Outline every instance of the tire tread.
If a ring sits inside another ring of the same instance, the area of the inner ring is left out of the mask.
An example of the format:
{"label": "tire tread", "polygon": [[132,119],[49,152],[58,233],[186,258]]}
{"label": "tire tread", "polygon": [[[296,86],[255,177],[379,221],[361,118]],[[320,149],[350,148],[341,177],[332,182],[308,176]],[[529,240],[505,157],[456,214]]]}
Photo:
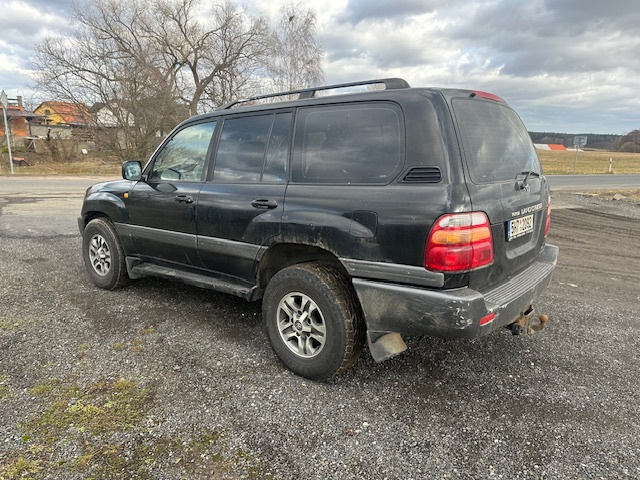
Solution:
{"label": "tire tread", "polygon": [[[278,284],[286,278],[291,279],[304,279],[312,284],[314,288],[327,289],[331,301],[340,313],[340,318],[345,335],[345,345],[340,362],[334,370],[329,369],[322,373],[314,374],[299,372],[287,365],[291,369],[296,373],[315,380],[321,380],[342,374],[356,363],[364,345],[365,335],[365,329],[362,311],[351,282],[337,269],[330,265],[312,262],[307,262],[294,265],[278,272],[272,279],[265,292],[265,302],[270,302],[270,292],[272,288],[278,288]],[[263,302],[263,315],[268,337],[278,354],[269,334],[268,323],[268,310]],[[287,364],[281,356],[282,362]]]}
{"label": "tire tread", "polygon": [[[112,255],[117,262],[113,261],[112,268],[115,268],[114,272],[115,278],[115,283],[104,286],[97,284],[94,279],[95,278],[90,269],[91,265],[85,265],[90,276],[97,286],[110,290],[118,289],[130,283],[130,279],[127,272],[124,251],[118,235],[112,222],[108,219],[104,217],[98,217],[90,221],[86,226],[84,235],[87,236],[87,230],[93,228],[102,231],[103,235],[110,237],[108,241],[116,248]],[[84,254],[84,245],[83,248],[83,258],[86,263],[87,261]]]}

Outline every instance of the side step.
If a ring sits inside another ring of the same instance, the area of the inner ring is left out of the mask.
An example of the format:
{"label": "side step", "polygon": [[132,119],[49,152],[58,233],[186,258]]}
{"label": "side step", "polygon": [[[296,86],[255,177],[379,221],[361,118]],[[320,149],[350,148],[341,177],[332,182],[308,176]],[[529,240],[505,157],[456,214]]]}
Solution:
{"label": "side step", "polygon": [[235,295],[250,301],[256,300],[255,296],[257,287],[251,287],[228,281],[218,278],[173,268],[158,265],[146,262],[140,263],[134,263],[139,260],[127,259],[127,269],[131,278],[141,278],[145,276],[151,276],[163,278],[203,288],[217,291],[223,293]]}

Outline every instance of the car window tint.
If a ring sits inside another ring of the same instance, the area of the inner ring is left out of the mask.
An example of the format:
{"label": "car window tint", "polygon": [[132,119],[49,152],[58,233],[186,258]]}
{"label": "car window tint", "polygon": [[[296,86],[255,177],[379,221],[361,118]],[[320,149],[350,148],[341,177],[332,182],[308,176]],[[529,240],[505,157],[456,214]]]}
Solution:
{"label": "car window tint", "polygon": [[210,142],[217,122],[208,122],[189,126],[177,132],[161,149],[156,155],[149,179],[155,181],[202,181],[204,166]]}
{"label": "car window tint", "polygon": [[464,99],[453,101],[454,111],[462,132],[463,144],[468,166],[473,182],[477,184],[488,183],[499,181],[512,180],[521,172],[530,171],[541,173],[541,167],[534,147],[527,131],[517,114],[509,108],[499,103]]}
{"label": "car window tint", "polygon": [[276,115],[271,131],[262,178],[262,182],[281,183],[286,182],[288,174],[288,161],[290,144],[292,113],[281,113]]}
{"label": "car window tint", "polygon": [[251,116],[228,119],[224,122],[214,167],[214,181],[248,183],[260,182],[265,155],[265,151],[274,115]]}
{"label": "car window tint", "polygon": [[328,107],[301,109],[296,128],[296,135],[302,138],[296,140],[296,151],[294,155],[294,163],[293,180],[297,182],[332,183],[387,183],[402,161],[403,149],[400,116],[395,107],[388,105],[338,105]]}

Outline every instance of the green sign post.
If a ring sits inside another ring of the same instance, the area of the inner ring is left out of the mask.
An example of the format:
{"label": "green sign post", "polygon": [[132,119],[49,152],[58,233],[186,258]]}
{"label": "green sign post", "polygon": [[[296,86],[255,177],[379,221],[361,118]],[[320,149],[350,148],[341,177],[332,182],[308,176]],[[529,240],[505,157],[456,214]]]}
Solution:
{"label": "green sign post", "polygon": [[579,148],[585,146],[587,143],[587,137],[586,135],[583,135],[579,136],[575,136],[573,142],[576,152],[574,163],[574,174],[576,174],[577,164],[578,154]]}

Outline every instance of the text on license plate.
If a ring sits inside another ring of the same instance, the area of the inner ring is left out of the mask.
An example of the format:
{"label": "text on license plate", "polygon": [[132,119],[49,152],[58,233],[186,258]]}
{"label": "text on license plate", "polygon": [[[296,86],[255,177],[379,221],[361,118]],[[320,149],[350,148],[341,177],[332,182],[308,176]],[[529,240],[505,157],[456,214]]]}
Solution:
{"label": "text on license plate", "polygon": [[509,241],[527,234],[533,231],[533,221],[534,217],[532,213],[531,215],[529,215],[514,219],[509,221],[508,223],[507,240]]}

